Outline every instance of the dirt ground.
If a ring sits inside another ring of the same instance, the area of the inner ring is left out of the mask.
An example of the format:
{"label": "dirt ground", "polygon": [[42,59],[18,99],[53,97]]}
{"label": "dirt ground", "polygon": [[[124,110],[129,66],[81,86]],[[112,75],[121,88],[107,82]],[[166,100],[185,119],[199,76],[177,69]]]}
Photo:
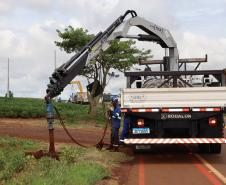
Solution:
{"label": "dirt ground", "polygon": [[[47,124],[45,119],[18,119],[0,118],[0,135],[5,135],[13,137],[17,137],[27,139],[31,139],[44,141],[48,142],[48,133]],[[98,142],[101,137],[103,132],[103,128],[97,127],[96,128],[93,124],[89,127],[86,125],[90,123],[82,123],[85,124],[84,127],[81,125],[78,126],[78,128],[69,126],[68,128],[72,136],[77,140],[83,144],[90,146],[94,145]],[[54,130],[55,132],[55,142],[58,143],[73,143],[73,141],[67,136],[65,132],[61,127],[60,125],[57,125]],[[109,143],[109,134],[107,134],[105,141]]]}
{"label": "dirt ground", "polygon": [[[132,161],[124,163],[112,170],[112,180],[103,180],[100,185],[114,184],[125,185],[147,185],[152,184],[159,185],[178,184],[188,185],[192,184],[196,185],[207,184],[220,184],[226,184],[226,170],[225,166],[226,162],[226,146],[222,146],[222,153],[217,155],[203,154],[198,154],[197,147],[193,146],[189,148],[184,145],[160,145],[152,148],[151,152],[134,154],[131,149],[126,147],[120,148],[121,151],[134,156]],[[45,119],[14,119],[0,118],[0,135],[4,135],[22,138],[38,140],[48,142],[48,133],[47,124]],[[69,129],[74,138],[85,145],[94,146],[99,140],[102,134],[103,129],[92,124],[88,126],[86,125],[90,123],[82,123],[84,124],[74,127],[69,127]],[[58,125],[55,129],[55,138],[56,144],[61,144],[65,143],[70,144],[74,144],[66,134],[64,130]],[[104,141],[109,143],[109,130]],[[226,128],[225,133],[226,135]]]}

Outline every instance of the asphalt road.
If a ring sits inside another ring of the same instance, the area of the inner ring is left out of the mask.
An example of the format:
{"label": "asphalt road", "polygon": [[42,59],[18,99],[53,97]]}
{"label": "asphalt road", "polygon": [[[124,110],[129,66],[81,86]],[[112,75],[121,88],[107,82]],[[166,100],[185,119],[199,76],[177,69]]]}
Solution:
{"label": "asphalt road", "polygon": [[159,145],[153,147],[150,151],[136,154],[134,159],[131,164],[124,167],[124,175],[121,179],[120,184],[131,185],[186,185],[217,185],[226,184],[226,145],[223,145],[221,154],[199,154],[198,151],[197,146],[181,145]]}

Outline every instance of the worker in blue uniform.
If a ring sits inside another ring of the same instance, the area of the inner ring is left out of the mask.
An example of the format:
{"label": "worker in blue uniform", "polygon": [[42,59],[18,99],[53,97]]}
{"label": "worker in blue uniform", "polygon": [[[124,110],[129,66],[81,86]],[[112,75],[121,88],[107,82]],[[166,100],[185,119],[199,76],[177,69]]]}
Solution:
{"label": "worker in blue uniform", "polygon": [[119,146],[119,133],[121,118],[121,111],[118,102],[118,98],[114,97],[111,101],[112,106],[110,107],[109,108],[111,123],[111,143],[109,147],[107,149],[111,150],[112,151],[116,151],[117,153]]}
{"label": "worker in blue uniform", "polygon": [[124,140],[128,134],[129,126],[129,125],[131,121],[129,117],[125,116],[124,115],[124,120],[123,124],[124,122],[123,127],[120,138],[120,143],[123,144],[124,142]]}

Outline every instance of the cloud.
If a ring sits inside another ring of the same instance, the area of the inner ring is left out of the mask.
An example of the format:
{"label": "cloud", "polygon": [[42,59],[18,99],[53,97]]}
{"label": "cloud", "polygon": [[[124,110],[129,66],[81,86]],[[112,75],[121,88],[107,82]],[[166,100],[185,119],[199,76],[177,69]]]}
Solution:
{"label": "cloud", "polygon": [[9,12],[11,9],[12,11],[13,5],[13,4],[11,0],[7,1],[9,2],[0,1],[0,15],[2,15]]}
{"label": "cloud", "polygon": [[54,0],[21,0],[20,3],[21,6],[24,7],[28,7],[33,9],[34,10],[45,11],[52,8],[54,6],[55,2]]}
{"label": "cloud", "polygon": [[179,42],[178,46],[181,58],[184,57],[204,57],[205,54],[208,54],[208,63],[202,65],[202,69],[220,69],[225,68],[226,64],[225,62],[226,58],[226,37],[218,38],[219,39],[214,38],[210,38],[204,35],[199,35],[189,32],[184,32],[183,37],[183,39]]}
{"label": "cloud", "polygon": [[[203,2],[198,0],[193,4],[185,1],[153,0],[144,0],[140,1],[134,0],[126,0],[122,1],[114,0],[94,0],[90,1],[86,0],[59,0],[55,1],[51,0],[27,0],[15,1],[10,0],[6,1],[0,1],[0,54],[0,95],[2,96],[6,91],[7,58],[10,57],[10,63],[11,69],[10,74],[11,80],[10,84],[13,91],[16,96],[42,97],[45,95],[46,84],[48,83],[48,78],[54,70],[54,50],[57,50],[57,64],[58,66],[67,61],[71,56],[55,47],[54,41],[59,39],[55,29],[63,30],[66,26],[71,25],[75,27],[83,27],[88,29],[92,33],[96,33],[108,27],[111,23],[128,9],[133,9],[137,11],[138,15],[146,19],[169,29],[177,42],[181,58],[186,57],[202,57],[207,53],[209,57],[209,62],[205,66],[210,69],[225,67],[226,52],[226,39],[224,22],[226,21],[225,1],[217,1],[217,3],[210,1]],[[155,58],[161,58],[163,56],[164,50],[158,46],[145,42],[139,42],[138,47],[143,48],[152,49]],[[106,90],[108,92],[117,92],[119,88],[125,87],[126,81],[122,74],[119,79],[112,80]],[[63,93],[62,97],[67,98],[71,91],[70,85]],[[85,86],[86,82],[84,78],[78,77]],[[188,15],[193,15],[188,19]]]}

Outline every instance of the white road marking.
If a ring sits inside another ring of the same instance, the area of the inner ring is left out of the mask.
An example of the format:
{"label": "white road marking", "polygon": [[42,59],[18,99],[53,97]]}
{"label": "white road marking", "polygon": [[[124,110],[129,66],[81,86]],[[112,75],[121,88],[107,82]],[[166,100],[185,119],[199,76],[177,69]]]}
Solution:
{"label": "white road marking", "polygon": [[[204,166],[208,169],[217,177],[225,184],[226,184],[226,177],[215,168],[208,162],[202,157],[198,154],[194,154],[195,157],[200,161],[201,161]],[[186,145],[184,146],[190,150],[188,151],[191,151],[191,147],[190,147]]]}
{"label": "white road marking", "polygon": [[194,154],[195,157],[203,163],[205,167],[206,167],[216,176],[225,184],[226,184],[226,177],[216,169],[209,163],[203,158],[198,154]]}

